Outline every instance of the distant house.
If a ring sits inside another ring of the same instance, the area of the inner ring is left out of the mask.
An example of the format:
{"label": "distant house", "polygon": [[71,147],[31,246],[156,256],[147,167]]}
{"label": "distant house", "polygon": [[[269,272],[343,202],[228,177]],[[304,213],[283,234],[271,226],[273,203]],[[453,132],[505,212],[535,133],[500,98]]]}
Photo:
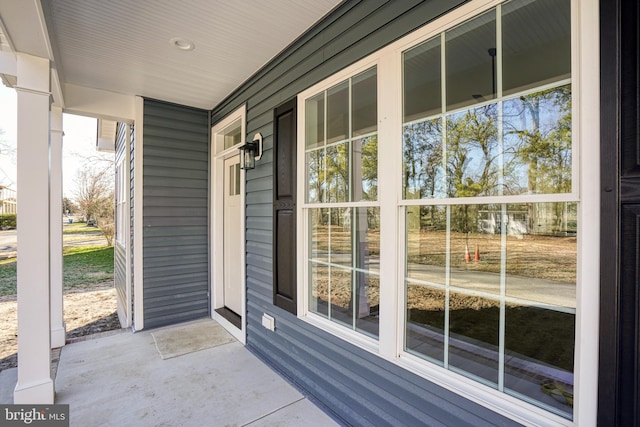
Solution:
{"label": "distant house", "polygon": [[[58,117],[64,110],[116,122],[116,279],[121,323],[137,331],[211,316],[250,349],[348,425],[496,425],[637,426],[640,413],[638,250],[638,30],[640,10],[632,0],[327,1],[315,19],[302,13],[315,2],[271,2],[281,8],[259,9],[261,2],[247,2],[242,11],[200,0],[180,11],[189,17],[181,32],[203,39],[156,40],[154,19],[172,31],[172,3],[104,2],[29,1],[28,13],[17,0],[1,3],[0,14],[13,47],[4,49],[1,73],[17,77],[18,100],[31,114],[19,113],[19,143],[32,148],[28,159],[18,160],[21,195],[34,222],[47,220],[47,197],[60,169],[40,142],[50,137],[54,153],[62,137]],[[16,402],[54,400],[46,338],[62,331],[59,321],[51,321],[62,305],[44,298],[58,280],[41,272],[19,272],[18,284],[28,291],[17,303],[33,318],[29,326],[19,325],[20,351],[30,354],[29,366],[19,367]],[[276,41],[263,42],[298,19],[310,19],[302,36],[290,36],[277,55],[257,60],[248,76],[236,71]],[[47,262],[58,246],[42,245],[35,235],[20,243],[27,263]],[[205,16],[216,6],[237,24]],[[35,49],[30,41],[43,21],[50,31],[36,32],[45,41]],[[217,80],[235,82],[214,94],[209,91]]]}
{"label": "distant house", "polygon": [[5,186],[0,186],[0,214],[15,214],[17,210],[17,204],[16,191],[9,188]]}

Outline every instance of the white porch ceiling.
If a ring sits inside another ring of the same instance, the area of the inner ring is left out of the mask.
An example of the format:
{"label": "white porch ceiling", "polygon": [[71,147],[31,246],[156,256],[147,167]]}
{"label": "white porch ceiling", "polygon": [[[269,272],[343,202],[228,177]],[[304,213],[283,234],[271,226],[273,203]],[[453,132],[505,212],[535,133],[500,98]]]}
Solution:
{"label": "white porch ceiling", "polygon": [[[254,73],[338,4],[339,0],[115,0],[42,0],[42,6],[51,42],[55,64],[61,83],[103,90],[128,95],[138,95],[206,109],[211,109]],[[188,51],[179,50],[169,42],[177,36],[195,43],[195,49]]]}

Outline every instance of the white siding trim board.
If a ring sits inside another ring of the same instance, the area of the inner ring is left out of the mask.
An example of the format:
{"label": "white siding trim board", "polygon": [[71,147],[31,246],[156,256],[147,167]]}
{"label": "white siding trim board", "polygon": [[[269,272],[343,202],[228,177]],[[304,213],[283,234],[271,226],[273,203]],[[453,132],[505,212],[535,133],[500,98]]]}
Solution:
{"label": "white siding trim board", "polygon": [[143,184],[144,172],[143,168],[144,108],[144,99],[136,96],[135,101],[134,153],[133,160],[133,198],[134,202],[133,207],[133,289],[134,293],[133,298],[134,309],[133,310],[134,318],[133,327],[134,331],[144,329],[144,282],[143,259],[144,254],[143,247],[143,202],[141,197],[144,193]]}

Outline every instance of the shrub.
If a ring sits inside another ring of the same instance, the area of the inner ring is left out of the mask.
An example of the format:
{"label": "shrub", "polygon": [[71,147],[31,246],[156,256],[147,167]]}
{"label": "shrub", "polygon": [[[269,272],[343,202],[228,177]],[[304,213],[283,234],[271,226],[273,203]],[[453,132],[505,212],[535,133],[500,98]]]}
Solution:
{"label": "shrub", "polygon": [[16,228],[16,214],[0,214],[0,229],[3,229]]}

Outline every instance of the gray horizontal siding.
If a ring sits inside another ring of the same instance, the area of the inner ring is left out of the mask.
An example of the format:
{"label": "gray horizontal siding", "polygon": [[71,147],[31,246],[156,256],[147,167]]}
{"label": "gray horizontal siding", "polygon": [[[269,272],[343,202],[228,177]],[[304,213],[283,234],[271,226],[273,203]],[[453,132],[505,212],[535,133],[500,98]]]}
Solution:
{"label": "gray horizontal siding", "polygon": [[173,105],[156,101],[145,100],[144,110],[143,195],[137,201],[143,204],[143,243],[144,311],[145,327],[155,327],[199,318],[209,315],[208,210],[208,115],[206,111]]}
{"label": "gray horizontal siding", "polygon": [[[515,425],[511,421],[380,358],[307,324],[273,305],[272,265],[273,109],[302,91],[452,9],[465,1],[435,0],[428,1],[410,0],[402,1],[364,0],[360,1],[346,1],[252,77],[212,111],[212,123],[218,122],[245,102],[247,106],[247,136],[261,131],[265,151],[256,168],[247,172],[246,181],[247,345],[259,356],[329,408],[339,418],[352,425],[386,426],[415,425],[477,426],[486,425]],[[268,313],[276,317],[276,332],[271,332],[261,326],[262,313]]]}

